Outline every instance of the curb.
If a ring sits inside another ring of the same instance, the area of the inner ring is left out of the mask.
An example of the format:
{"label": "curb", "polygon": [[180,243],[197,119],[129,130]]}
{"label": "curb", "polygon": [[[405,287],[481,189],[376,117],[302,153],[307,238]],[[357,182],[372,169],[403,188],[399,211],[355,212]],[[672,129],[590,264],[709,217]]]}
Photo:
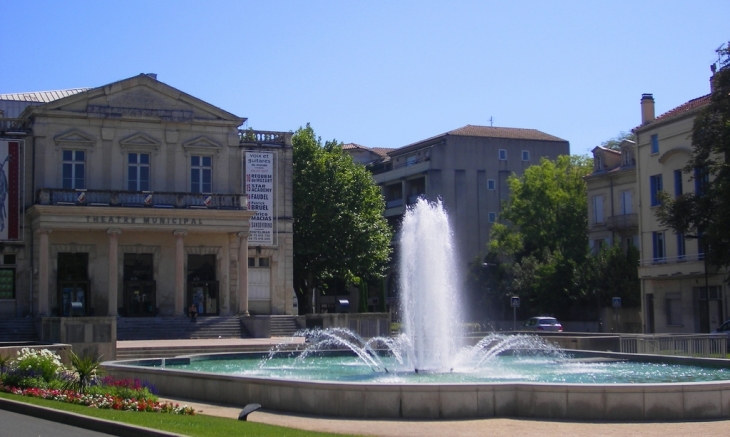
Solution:
{"label": "curb", "polygon": [[1,409],[42,419],[65,424],[77,427],[121,437],[185,437],[184,435],[158,430],[101,419],[91,417],[80,414],[58,410],[17,401],[0,398],[0,409]]}

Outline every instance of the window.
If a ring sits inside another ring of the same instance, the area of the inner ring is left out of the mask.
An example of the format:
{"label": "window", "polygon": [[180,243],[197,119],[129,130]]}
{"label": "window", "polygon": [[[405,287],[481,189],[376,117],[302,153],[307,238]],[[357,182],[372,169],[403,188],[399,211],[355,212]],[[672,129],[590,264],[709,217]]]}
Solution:
{"label": "window", "polygon": [[623,165],[626,166],[631,166],[635,164],[633,159],[633,155],[631,149],[627,147],[623,149],[622,148],[623,161]]}
{"label": "window", "polygon": [[499,160],[507,160],[507,153],[506,149],[499,149],[498,153],[499,157]]}
{"label": "window", "polygon": [[702,196],[709,181],[708,173],[706,168],[695,167],[694,172],[694,181],[695,185],[694,190],[697,197]]}
{"label": "window", "polygon": [[594,172],[598,172],[603,170],[603,160],[601,155],[594,155]]}
{"label": "window", "polygon": [[632,191],[624,191],[620,193],[621,207],[621,214],[625,215],[633,213],[632,198]]}
{"label": "window", "polygon": [[487,186],[488,190],[495,190],[496,188],[495,180],[489,179],[487,182]]}
{"label": "window", "polygon": [[488,219],[489,223],[494,223],[496,220],[496,212],[488,212]]}
{"label": "window", "polygon": [[664,232],[652,232],[653,246],[653,258],[654,262],[658,262],[665,261],[666,255],[665,249]]}
{"label": "window", "polygon": [[679,196],[682,195],[683,191],[682,178],[682,171],[678,169],[679,170],[674,170],[674,182],[675,196]]}
{"label": "window", "polygon": [[268,258],[261,258],[249,257],[248,260],[248,266],[251,267],[257,267],[266,268],[270,267],[270,259]]}
{"label": "window", "polygon": [[143,153],[128,153],[128,184],[127,189],[130,191],[150,191],[150,155]]}
{"label": "window", "polygon": [[660,204],[659,194],[663,189],[662,176],[663,175],[656,175],[650,176],[650,188],[651,202],[651,206],[656,206]]}
{"label": "window", "polygon": [[410,166],[415,165],[418,161],[418,159],[416,155],[411,155],[406,158],[406,166]]}
{"label": "window", "polygon": [[529,151],[523,150],[522,153],[522,161],[530,161],[530,155]]}
{"label": "window", "polygon": [[208,193],[212,192],[212,158],[209,156],[191,156],[191,192],[198,193]]}
{"label": "window", "polygon": [[62,155],[63,160],[62,167],[62,187],[66,189],[85,189],[85,152],[77,150],[63,150]]}
{"label": "window", "polygon": [[682,310],[681,293],[676,292],[674,293],[666,293],[666,307],[667,325],[682,325]]}
{"label": "window", "polygon": [[685,243],[685,239],[683,233],[678,233],[677,235],[676,233],[677,241],[677,257],[680,261],[681,260],[685,259],[686,251]]}
{"label": "window", "polygon": [[593,224],[600,224],[604,223],[604,201],[603,196],[593,196]]}
{"label": "window", "polygon": [[651,153],[654,154],[659,153],[659,150],[658,135],[656,134],[652,135],[651,136]]}

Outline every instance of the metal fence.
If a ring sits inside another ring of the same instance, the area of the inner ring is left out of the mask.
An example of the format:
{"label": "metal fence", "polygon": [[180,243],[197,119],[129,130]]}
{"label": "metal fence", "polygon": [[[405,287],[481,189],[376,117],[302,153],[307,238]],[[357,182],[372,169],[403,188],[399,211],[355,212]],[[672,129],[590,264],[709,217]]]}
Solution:
{"label": "metal fence", "polygon": [[634,335],[620,334],[620,347],[622,353],[630,353],[683,356],[715,358],[725,358],[727,354],[727,339],[726,335],[710,334],[690,334],[686,335],[676,334]]}

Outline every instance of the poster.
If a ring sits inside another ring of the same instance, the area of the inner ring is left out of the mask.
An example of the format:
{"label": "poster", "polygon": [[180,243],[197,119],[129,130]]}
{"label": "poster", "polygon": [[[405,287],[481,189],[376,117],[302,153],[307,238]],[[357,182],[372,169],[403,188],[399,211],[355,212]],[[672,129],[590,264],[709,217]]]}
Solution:
{"label": "poster", "polygon": [[20,142],[16,141],[0,140],[0,241],[15,240],[19,239],[20,206],[19,181]]}
{"label": "poster", "polygon": [[250,246],[275,246],[274,237],[275,222],[274,207],[274,168],[275,154],[271,152],[246,152],[245,161],[245,188],[248,204],[248,209],[256,213],[250,220],[249,238],[248,242]]}

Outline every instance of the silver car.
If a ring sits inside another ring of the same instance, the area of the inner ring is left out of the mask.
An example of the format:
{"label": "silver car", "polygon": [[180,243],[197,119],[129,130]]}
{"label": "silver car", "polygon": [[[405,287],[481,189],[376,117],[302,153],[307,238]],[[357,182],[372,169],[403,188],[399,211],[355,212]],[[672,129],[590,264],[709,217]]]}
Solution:
{"label": "silver car", "polygon": [[556,318],[552,317],[531,317],[522,327],[523,330],[532,331],[545,331],[562,332],[563,328]]}

